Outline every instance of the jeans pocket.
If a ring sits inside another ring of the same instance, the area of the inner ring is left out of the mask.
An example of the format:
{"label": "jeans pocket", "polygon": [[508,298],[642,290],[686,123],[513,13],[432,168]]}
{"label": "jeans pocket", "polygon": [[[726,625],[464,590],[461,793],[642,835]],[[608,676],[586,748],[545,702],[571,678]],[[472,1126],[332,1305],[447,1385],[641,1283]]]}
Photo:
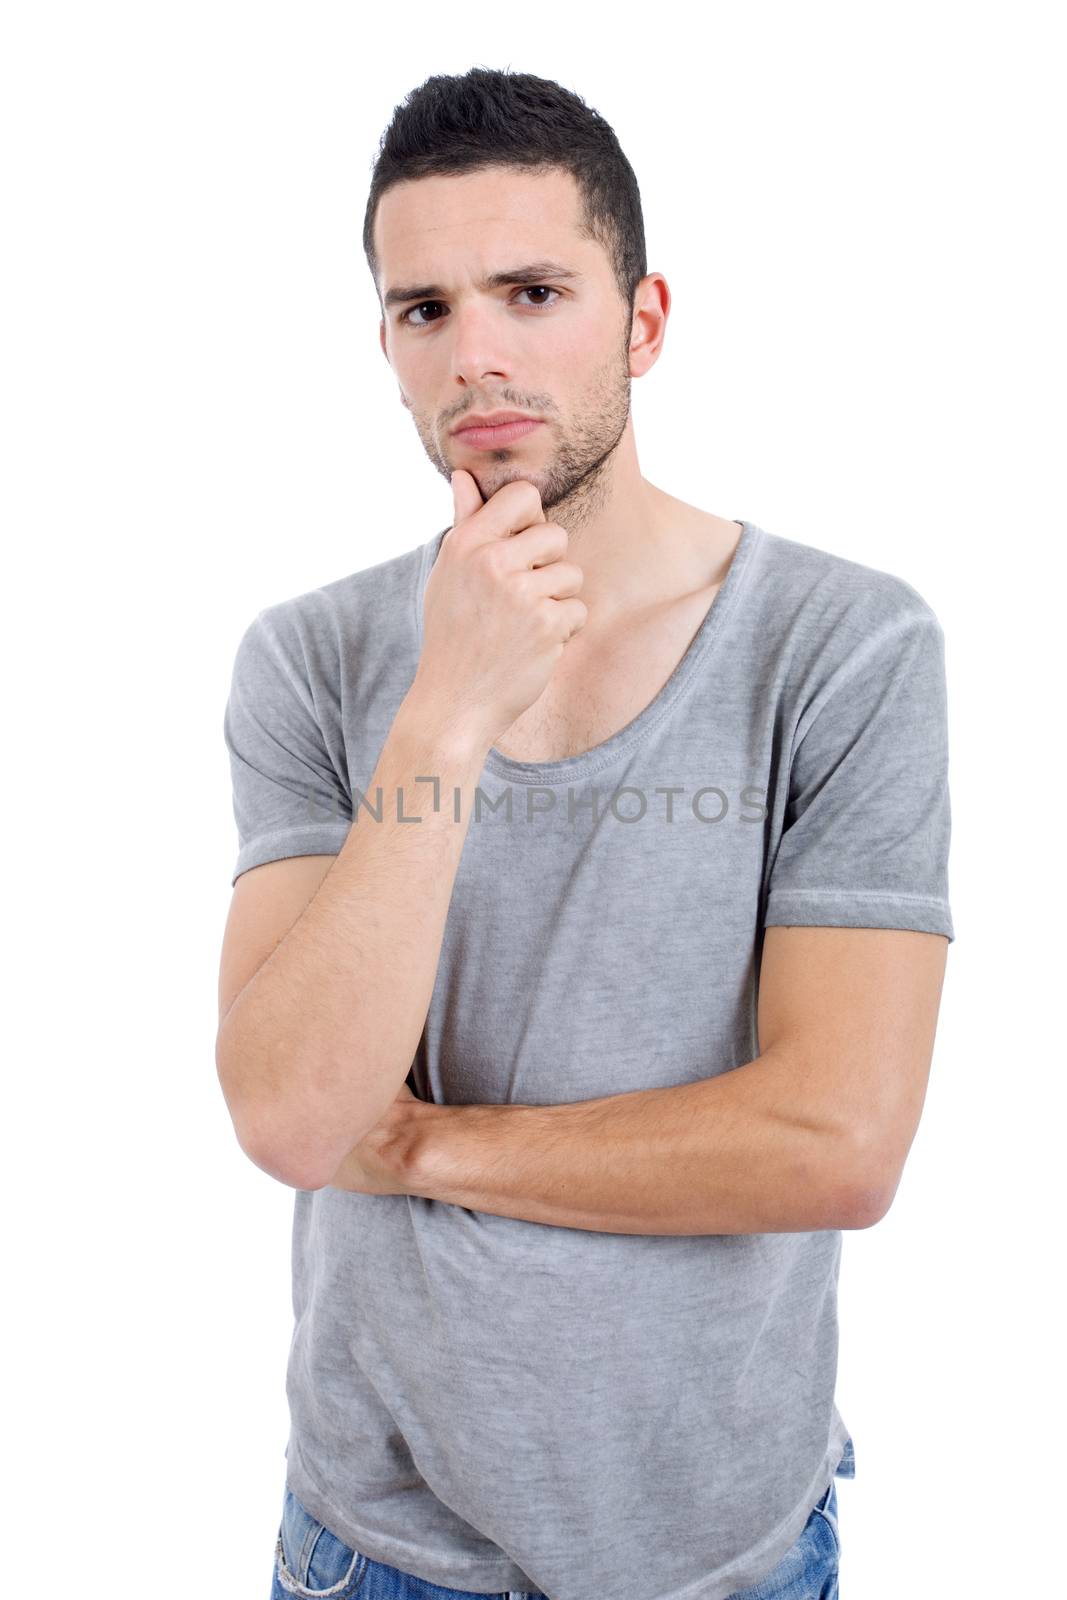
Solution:
{"label": "jeans pocket", "polygon": [[284,1595],[310,1600],[314,1597],[326,1597],[330,1600],[346,1600],[356,1592],[366,1573],[369,1558],[345,1544],[307,1510],[287,1486],[275,1552],[275,1571],[278,1586]]}

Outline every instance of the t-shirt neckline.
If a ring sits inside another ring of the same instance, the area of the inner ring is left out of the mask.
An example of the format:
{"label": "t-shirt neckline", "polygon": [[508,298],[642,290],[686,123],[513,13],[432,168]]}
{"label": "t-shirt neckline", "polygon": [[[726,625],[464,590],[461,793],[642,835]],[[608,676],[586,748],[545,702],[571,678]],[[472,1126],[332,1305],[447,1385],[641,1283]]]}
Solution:
{"label": "t-shirt neckline", "polygon": [[[762,530],[748,520],[737,518],[742,530],[727,573],[683,656],[656,696],[622,728],[585,752],[551,762],[525,762],[507,756],[494,745],[487,754],[483,769],[508,782],[548,786],[584,780],[611,764],[643,739],[672,709],[722,633],[728,617],[734,608]],[[419,651],[422,647],[422,604],[426,581],[449,527],[445,527],[423,545],[415,610]]]}

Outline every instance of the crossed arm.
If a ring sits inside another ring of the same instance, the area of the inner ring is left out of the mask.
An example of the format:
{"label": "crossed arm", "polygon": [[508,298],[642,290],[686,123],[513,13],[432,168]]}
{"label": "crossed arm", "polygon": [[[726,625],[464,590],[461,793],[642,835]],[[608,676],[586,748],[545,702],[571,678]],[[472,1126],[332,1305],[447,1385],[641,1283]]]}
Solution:
{"label": "crossed arm", "polygon": [[560,1105],[435,1106],[402,1096],[340,1165],[331,1186],[373,1193],[403,1193],[555,1226],[634,1234],[724,1234],[870,1227],[891,1205],[925,1100],[948,945],[944,935],[898,930],[773,926],[765,930],[758,1000],[758,1057],[708,1080]]}

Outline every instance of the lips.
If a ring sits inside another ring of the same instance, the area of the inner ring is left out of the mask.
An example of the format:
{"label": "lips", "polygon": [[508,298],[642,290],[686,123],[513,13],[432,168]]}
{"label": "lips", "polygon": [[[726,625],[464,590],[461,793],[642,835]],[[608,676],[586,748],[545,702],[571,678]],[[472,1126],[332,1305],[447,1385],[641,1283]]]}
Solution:
{"label": "lips", "polygon": [[525,438],[542,425],[539,419],[528,417],[517,421],[488,426],[472,425],[455,432],[453,436],[460,448],[489,449],[506,447]]}
{"label": "lips", "polygon": [[484,414],[471,413],[452,429],[453,433],[459,433],[472,429],[482,430],[511,423],[532,422],[539,420],[529,414],[513,410],[501,410],[492,413]]}

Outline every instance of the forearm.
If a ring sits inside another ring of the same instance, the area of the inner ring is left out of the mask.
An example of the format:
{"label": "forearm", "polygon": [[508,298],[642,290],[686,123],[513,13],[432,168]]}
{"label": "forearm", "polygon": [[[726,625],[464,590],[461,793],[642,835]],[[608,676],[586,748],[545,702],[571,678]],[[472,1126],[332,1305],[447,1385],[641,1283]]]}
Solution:
{"label": "forearm", "polygon": [[[219,1047],[230,1097],[244,1108],[262,1149],[286,1148],[289,1162],[311,1187],[335,1169],[342,1156],[379,1120],[410,1069],[431,998],[452,891],[487,746],[465,730],[447,729],[432,708],[409,693],[390,730],[361,805],[357,794],[353,822],[342,849],[303,913],[238,995],[220,1028]],[[460,791],[459,819],[454,808],[454,788]]]}
{"label": "forearm", "polygon": [[814,1119],[801,1102],[789,1060],[768,1051],[753,1062],[704,1081],[555,1106],[497,1105],[442,1107],[414,1124],[404,1181],[408,1193],[481,1211],[562,1227],[619,1233],[677,1235],[806,1231],[867,1225],[855,1151],[841,1130]]}

